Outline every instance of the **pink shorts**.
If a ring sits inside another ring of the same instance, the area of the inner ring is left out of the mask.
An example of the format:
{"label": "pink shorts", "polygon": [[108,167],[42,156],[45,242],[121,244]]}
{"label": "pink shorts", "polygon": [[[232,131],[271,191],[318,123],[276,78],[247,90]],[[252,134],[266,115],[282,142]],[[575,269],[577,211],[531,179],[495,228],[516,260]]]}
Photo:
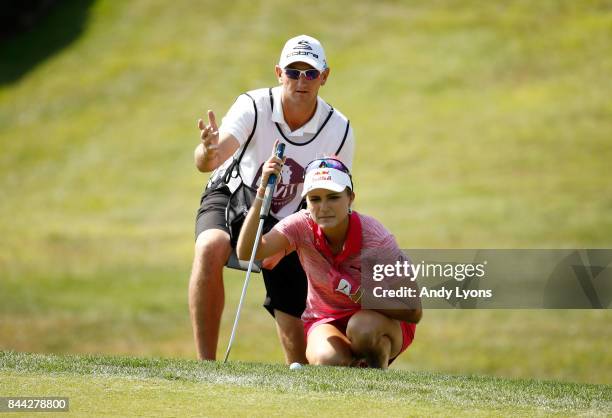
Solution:
{"label": "pink shorts", "polygon": [[[303,321],[304,325],[305,338],[307,339],[312,329],[319,325],[327,323],[334,326],[344,334],[346,335],[346,329],[350,319],[358,310],[339,317],[338,318],[330,317],[313,320],[309,320]],[[398,356],[405,351],[412,342],[414,338],[416,328],[416,324],[403,321],[400,321],[403,339],[401,349],[397,356],[389,360],[390,365]]]}

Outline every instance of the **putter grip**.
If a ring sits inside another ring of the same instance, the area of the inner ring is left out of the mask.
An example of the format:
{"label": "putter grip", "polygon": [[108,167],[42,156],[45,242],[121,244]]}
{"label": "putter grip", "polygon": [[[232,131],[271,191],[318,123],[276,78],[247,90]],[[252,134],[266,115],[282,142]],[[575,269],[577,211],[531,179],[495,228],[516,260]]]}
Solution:
{"label": "putter grip", "polygon": [[[260,219],[264,219],[268,215],[270,208],[273,196],[273,194],[277,177],[274,173],[269,178],[267,183],[266,190],[263,203],[260,212]],[[285,143],[278,143],[275,153],[278,158],[282,159],[284,154],[285,147]]]}

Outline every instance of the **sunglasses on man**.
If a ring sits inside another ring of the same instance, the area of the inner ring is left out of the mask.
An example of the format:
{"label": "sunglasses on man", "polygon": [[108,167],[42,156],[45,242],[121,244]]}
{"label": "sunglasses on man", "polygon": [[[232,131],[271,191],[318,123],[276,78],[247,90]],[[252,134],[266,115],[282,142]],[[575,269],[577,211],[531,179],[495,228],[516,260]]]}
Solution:
{"label": "sunglasses on man", "polygon": [[308,81],[317,79],[321,73],[319,70],[315,69],[300,70],[291,68],[284,68],[283,70],[287,77],[291,79],[298,80],[303,73],[305,78]]}

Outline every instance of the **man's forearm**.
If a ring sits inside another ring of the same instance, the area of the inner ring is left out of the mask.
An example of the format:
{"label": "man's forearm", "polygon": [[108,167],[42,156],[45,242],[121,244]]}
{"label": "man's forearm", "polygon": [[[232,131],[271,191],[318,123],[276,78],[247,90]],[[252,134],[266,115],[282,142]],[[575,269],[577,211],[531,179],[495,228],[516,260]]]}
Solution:
{"label": "man's forearm", "polygon": [[259,215],[263,201],[263,199],[265,192],[265,188],[260,187],[257,192],[256,197],[243,223],[237,244],[236,250],[239,259],[246,260],[250,258],[253,247],[259,221]]}

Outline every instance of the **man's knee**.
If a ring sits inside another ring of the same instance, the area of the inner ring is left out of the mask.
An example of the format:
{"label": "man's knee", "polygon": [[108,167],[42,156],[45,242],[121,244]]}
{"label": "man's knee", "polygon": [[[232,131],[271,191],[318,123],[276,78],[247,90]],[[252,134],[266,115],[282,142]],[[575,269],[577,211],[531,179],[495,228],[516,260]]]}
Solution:
{"label": "man's knee", "polygon": [[212,284],[222,285],[223,281],[223,268],[232,250],[227,232],[217,229],[209,229],[199,234],[195,244],[195,252],[191,271],[190,286],[196,290]]}
{"label": "man's knee", "polygon": [[195,245],[195,258],[207,264],[216,264],[224,266],[232,250],[230,243],[230,236],[224,231],[216,229],[211,229],[202,232],[198,236]]}

